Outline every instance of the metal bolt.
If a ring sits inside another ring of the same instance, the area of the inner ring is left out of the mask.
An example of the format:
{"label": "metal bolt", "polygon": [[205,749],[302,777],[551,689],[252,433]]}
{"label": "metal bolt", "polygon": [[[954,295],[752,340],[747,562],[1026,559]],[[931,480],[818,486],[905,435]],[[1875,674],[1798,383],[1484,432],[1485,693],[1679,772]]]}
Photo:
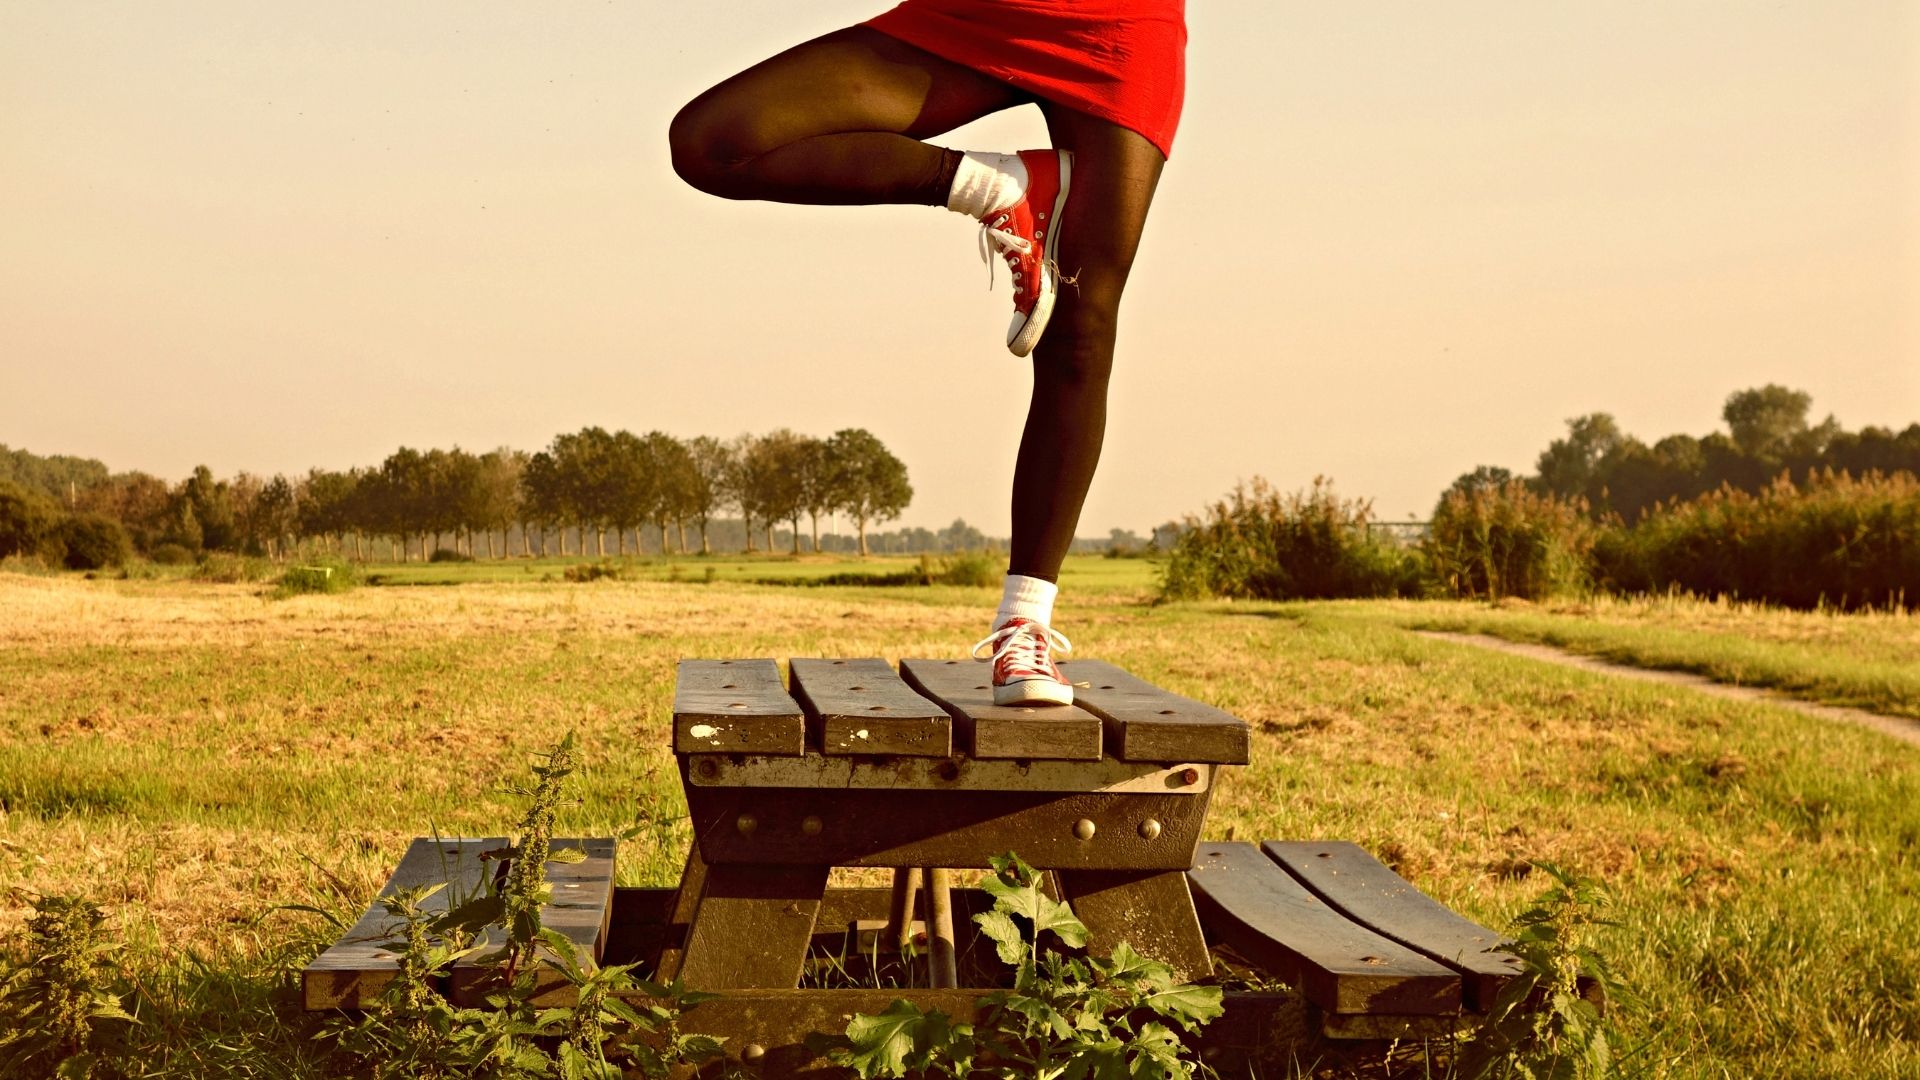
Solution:
{"label": "metal bolt", "polygon": [[741,1061],[750,1064],[758,1063],[765,1057],[766,1051],[765,1047],[757,1043],[749,1043],[741,1048]]}
{"label": "metal bolt", "polygon": [[1179,774],[1179,778],[1184,785],[1192,785],[1197,783],[1200,778],[1200,773],[1198,769],[1193,767],[1189,767],[1182,770]]}
{"label": "metal bolt", "polygon": [[1076,838],[1083,841],[1089,840],[1096,834],[1096,825],[1092,820],[1082,818],[1073,825],[1073,833]]}
{"label": "metal bolt", "polygon": [[743,835],[749,836],[756,830],[758,822],[756,818],[750,814],[742,813],[736,820],[736,828]]}
{"label": "metal bolt", "polygon": [[815,836],[821,833],[823,826],[822,819],[816,815],[808,815],[801,821],[801,831],[808,836]]}
{"label": "metal bolt", "polygon": [[1147,818],[1141,822],[1138,828],[1138,832],[1141,837],[1148,840],[1158,839],[1162,831],[1162,824],[1153,818]]}
{"label": "metal bolt", "polygon": [[702,759],[696,763],[695,768],[696,775],[704,779],[712,780],[719,775],[720,767],[716,761]]}

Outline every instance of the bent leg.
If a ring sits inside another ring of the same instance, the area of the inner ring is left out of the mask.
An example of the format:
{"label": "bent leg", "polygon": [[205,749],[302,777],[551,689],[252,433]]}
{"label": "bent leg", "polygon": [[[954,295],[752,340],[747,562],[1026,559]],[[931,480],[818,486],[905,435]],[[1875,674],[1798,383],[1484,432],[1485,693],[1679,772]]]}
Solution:
{"label": "bent leg", "polygon": [[669,134],[675,171],[692,186],[722,197],[827,205],[945,202],[959,154],[919,141],[1028,99],[1012,87],[870,29],[854,26],[799,45],[724,81],[695,98],[673,120]]}
{"label": "bent leg", "polygon": [[1139,133],[1060,106],[1043,105],[1056,148],[1074,152],[1072,187],[1060,227],[1057,262],[1064,277],[1077,278],[1077,284],[1062,283],[1051,322],[1034,353],[1034,385],[1013,483],[1010,573],[1055,580],[1070,545],[1101,451],[1120,300],[1165,158]]}

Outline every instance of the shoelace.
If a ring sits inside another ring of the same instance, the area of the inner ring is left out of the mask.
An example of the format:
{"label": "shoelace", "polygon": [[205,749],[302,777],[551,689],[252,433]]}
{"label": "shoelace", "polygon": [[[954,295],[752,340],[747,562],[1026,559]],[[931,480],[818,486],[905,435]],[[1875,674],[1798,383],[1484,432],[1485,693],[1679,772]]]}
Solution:
{"label": "shoelace", "polygon": [[[1073,645],[1057,630],[1029,621],[1011,623],[978,642],[969,650],[973,660],[998,662],[1002,657],[1010,654],[1014,663],[1030,670],[1041,670],[1045,646],[1050,643],[1062,654],[1070,653]],[[992,655],[982,655],[982,650],[993,646]]]}
{"label": "shoelace", "polygon": [[[1032,251],[1032,242],[1026,238],[995,227],[993,222],[982,220],[979,238],[979,249],[982,261],[989,266],[989,289],[994,283],[994,260],[996,254],[1009,262],[1011,272],[1014,276],[1014,287],[1017,292],[1023,290],[1018,275],[1018,259]],[[1003,222],[1007,219],[1003,215],[995,220]]]}

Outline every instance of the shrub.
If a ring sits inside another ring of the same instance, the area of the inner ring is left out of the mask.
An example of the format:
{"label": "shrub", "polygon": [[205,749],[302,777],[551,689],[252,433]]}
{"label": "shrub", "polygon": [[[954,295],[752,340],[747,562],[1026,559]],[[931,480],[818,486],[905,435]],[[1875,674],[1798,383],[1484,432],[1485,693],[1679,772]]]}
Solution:
{"label": "shrub", "polygon": [[1535,599],[1584,586],[1596,530],[1588,518],[1585,502],[1534,492],[1522,481],[1512,480],[1500,485],[1451,489],[1442,500],[1421,546],[1430,574],[1443,590],[1456,596],[1495,598],[1506,596]]}
{"label": "shrub", "polygon": [[941,558],[933,570],[929,583],[968,587],[996,587],[1002,584],[1006,572],[1004,564],[995,556],[982,552],[961,552]]}
{"label": "shrub", "polygon": [[149,554],[149,560],[156,564],[172,566],[192,564],[195,560],[192,551],[179,543],[163,542],[154,547]]}
{"label": "shrub", "polygon": [[281,597],[302,594],[335,594],[351,590],[361,583],[361,575],[354,565],[338,558],[324,557],[309,564],[290,567],[279,578],[275,595]]}
{"label": "shrub", "polygon": [[474,561],[473,557],[455,549],[445,548],[438,548],[429,556],[429,563],[469,563]]}
{"label": "shrub", "polygon": [[631,576],[627,566],[608,560],[602,560],[596,563],[580,563],[566,568],[563,575],[566,581],[576,583],[585,583],[603,579],[626,580]]}
{"label": "shrub", "polygon": [[1327,478],[1316,478],[1310,490],[1283,495],[1257,476],[1208,509],[1203,517],[1189,517],[1162,572],[1161,596],[1171,599],[1210,596],[1264,599],[1305,599],[1388,596],[1418,591],[1419,563],[1410,551],[1371,537],[1367,525],[1373,520],[1370,501],[1337,497]]}
{"label": "shrub", "polygon": [[132,555],[132,545],[126,529],[116,520],[96,514],[77,514],[64,519],[57,528],[58,538],[64,550],[63,562],[69,569],[93,570],[124,565]]}
{"label": "shrub", "polygon": [[1726,596],[1796,607],[1920,606],[1920,481],[1910,475],[1870,473],[1861,478],[1829,471],[1808,474],[1806,484],[1796,487],[1784,473],[1757,495],[1727,487],[1689,501],[1658,505],[1631,530],[1615,529],[1602,538],[1595,551],[1597,574],[1619,591],[1684,590],[1704,596]]}
{"label": "shrub", "polygon": [[271,564],[262,559],[246,557],[225,552],[207,552],[202,555],[191,576],[195,580],[206,582],[230,584],[259,581],[267,577],[272,571]]}

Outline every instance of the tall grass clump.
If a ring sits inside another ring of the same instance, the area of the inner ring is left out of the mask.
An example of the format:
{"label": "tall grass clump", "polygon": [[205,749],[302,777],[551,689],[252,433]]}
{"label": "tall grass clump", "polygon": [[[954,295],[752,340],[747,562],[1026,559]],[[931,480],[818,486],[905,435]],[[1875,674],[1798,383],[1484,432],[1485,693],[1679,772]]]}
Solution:
{"label": "tall grass clump", "polygon": [[1597,531],[1588,518],[1584,502],[1534,492],[1521,480],[1512,480],[1503,485],[1449,491],[1438,506],[1421,548],[1430,574],[1444,592],[1464,598],[1538,598],[1579,589],[1588,582],[1588,563]]}
{"label": "tall grass clump", "polygon": [[1405,595],[1418,592],[1419,566],[1414,552],[1371,537],[1367,526],[1373,519],[1370,500],[1342,498],[1335,493],[1330,480],[1319,476],[1308,490],[1282,494],[1258,476],[1207,509],[1202,516],[1188,518],[1162,573],[1161,595],[1168,599],[1220,596],[1238,599],[1317,599]]}
{"label": "tall grass clump", "polygon": [[1785,473],[1757,494],[1726,487],[1687,502],[1659,505],[1630,530],[1611,530],[1594,552],[1598,576],[1617,590],[1635,592],[1687,591],[1704,597],[1726,597],[1807,609],[1829,606],[1845,609],[1920,606],[1920,480],[1905,472],[1888,475],[1872,472],[1858,479],[1830,471],[1809,474],[1805,484],[1795,485]]}

